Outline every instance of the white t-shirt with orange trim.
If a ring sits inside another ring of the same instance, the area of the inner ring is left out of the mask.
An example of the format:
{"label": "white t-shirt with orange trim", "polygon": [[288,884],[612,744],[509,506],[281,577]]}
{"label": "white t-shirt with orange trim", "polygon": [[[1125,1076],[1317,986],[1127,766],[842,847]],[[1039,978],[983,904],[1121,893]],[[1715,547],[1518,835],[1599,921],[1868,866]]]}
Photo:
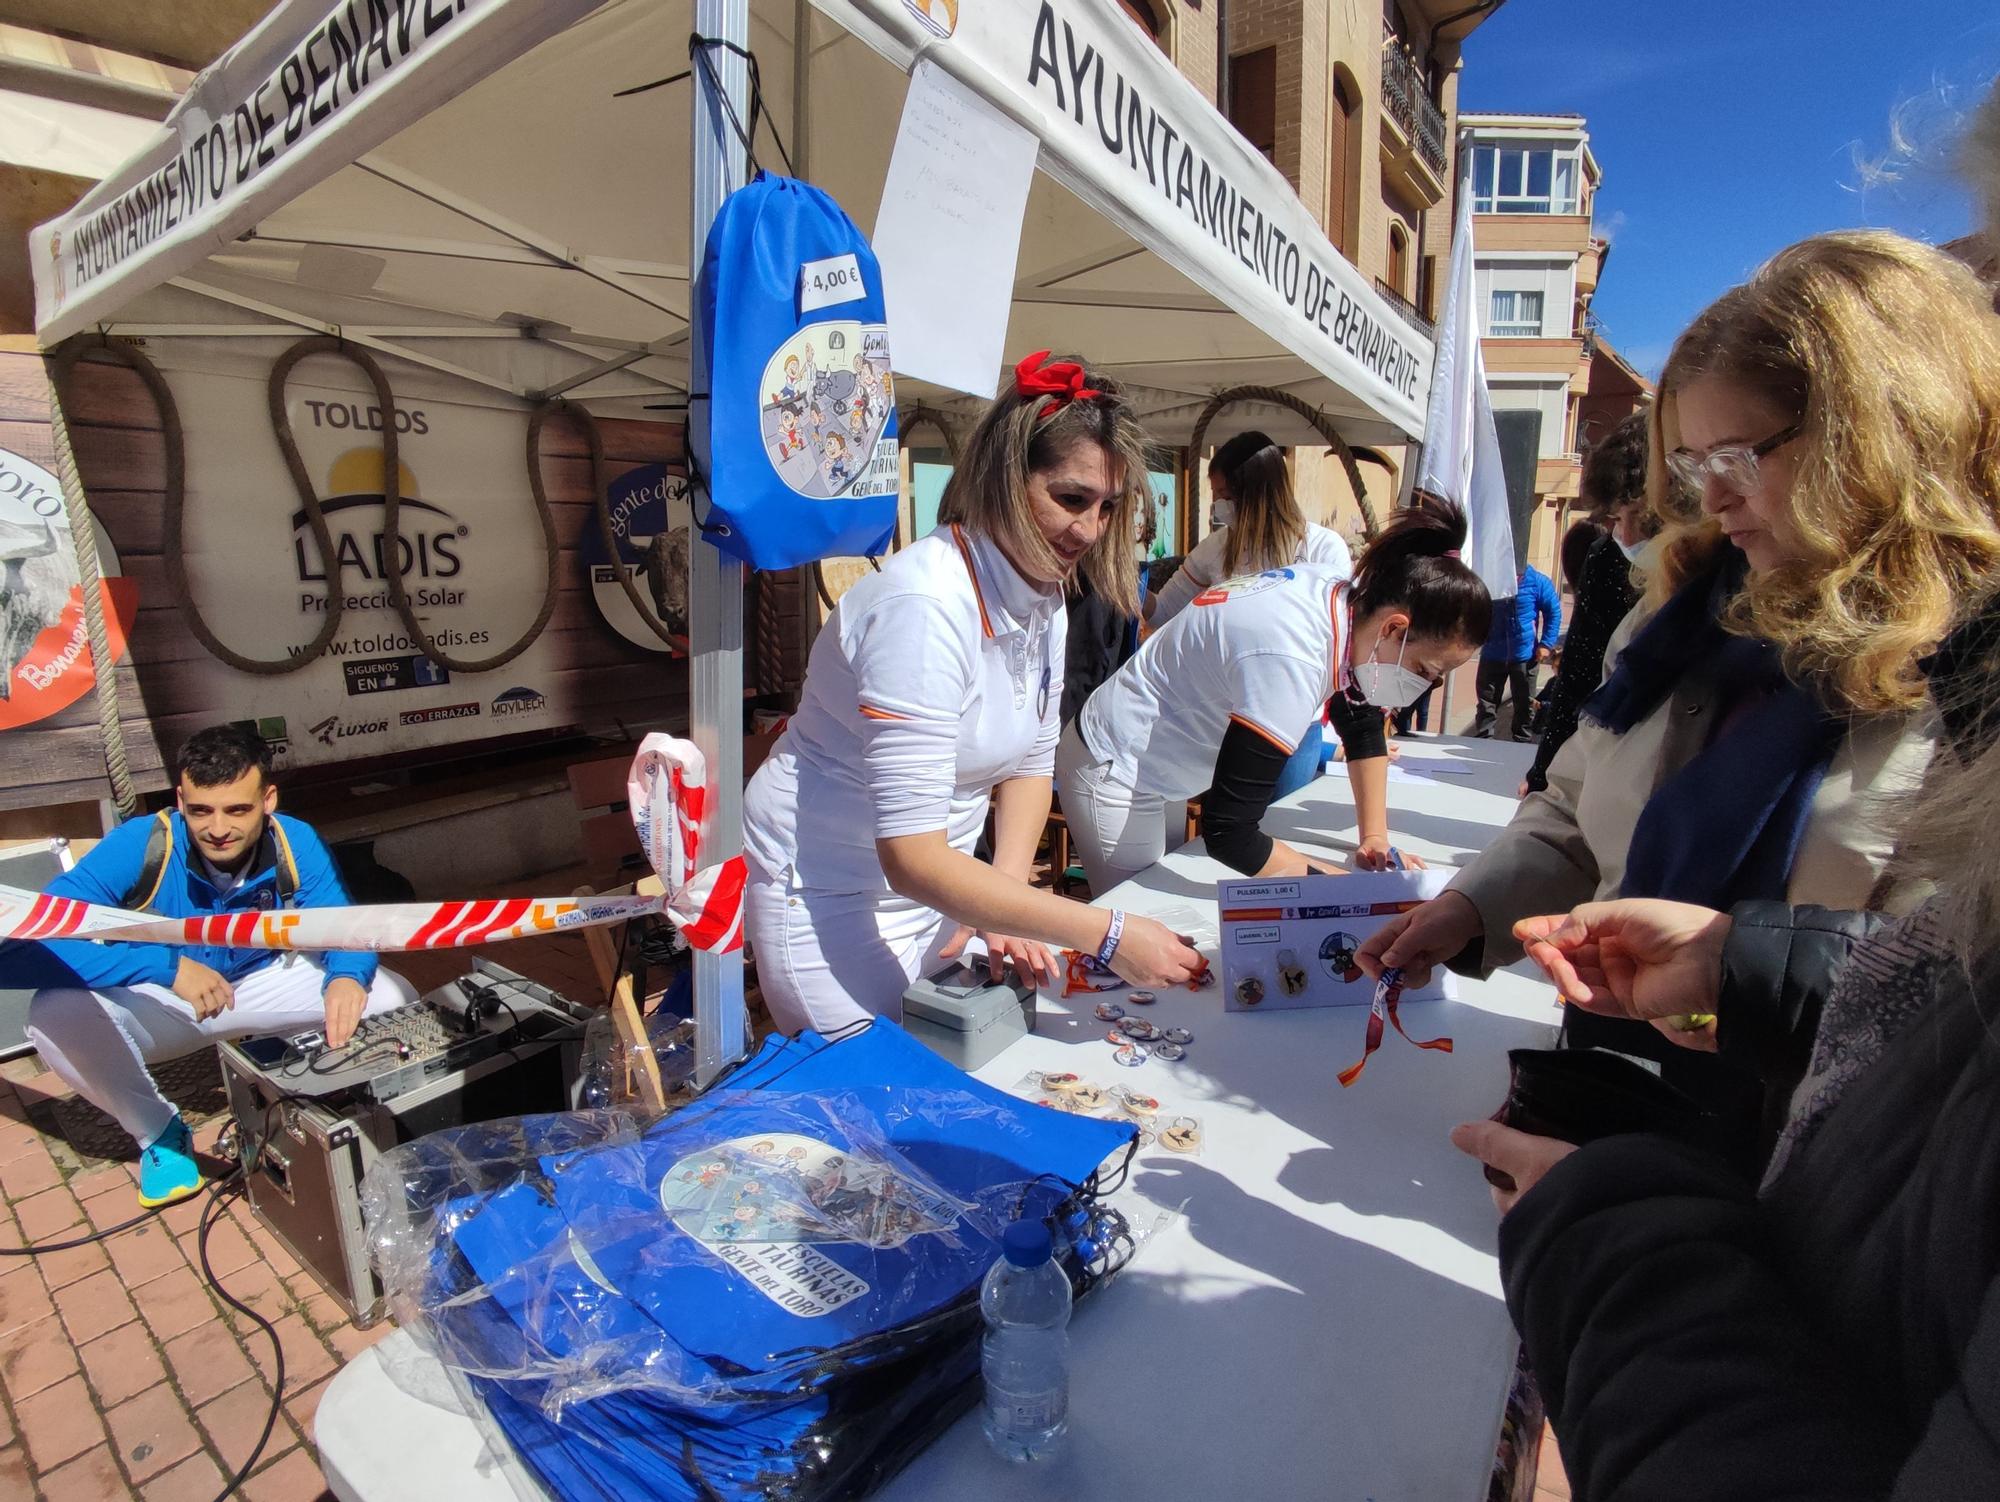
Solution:
{"label": "white t-shirt with orange trim", "polygon": [[1111,778],[1135,790],[1177,800],[1197,796],[1210,786],[1225,731],[1232,720],[1245,724],[1290,755],[1343,678],[1348,636],[1347,573],[1337,565],[1300,564],[1217,584],[1193,596],[1192,605],[1147,639],[1138,652],[1092,695],[1079,715],[1079,731],[1091,754],[1108,762]]}
{"label": "white t-shirt with orange trim", "polygon": [[907,547],[845,593],[813,645],[801,705],[744,794],[744,840],[754,873],[769,879],[790,868],[802,886],[841,893],[888,890],[875,850],[875,839],[944,830],[952,846],[970,854],[982,830],[993,786],[1014,777],[1050,775],[1058,733],[1067,634],[1063,594],[1026,581],[988,538],[946,525]]}
{"label": "white t-shirt with orange trim", "polygon": [[[1149,623],[1154,630],[1162,629],[1200,593],[1222,580],[1229,532],[1227,525],[1210,533],[1198,543],[1160,593]],[[1347,543],[1333,530],[1310,522],[1293,562],[1327,565],[1335,568],[1346,578],[1353,574],[1353,559]]]}

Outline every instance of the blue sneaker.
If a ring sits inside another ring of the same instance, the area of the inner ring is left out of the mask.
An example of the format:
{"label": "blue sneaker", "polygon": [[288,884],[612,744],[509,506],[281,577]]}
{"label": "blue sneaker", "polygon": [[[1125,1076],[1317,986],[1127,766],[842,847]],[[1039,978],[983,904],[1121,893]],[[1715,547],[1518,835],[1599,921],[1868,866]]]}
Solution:
{"label": "blue sneaker", "polygon": [[203,1185],[202,1172],[194,1157],[191,1130],[177,1111],[166,1128],[142,1151],[139,1193],[139,1204],[148,1209],[166,1206],[198,1193]]}

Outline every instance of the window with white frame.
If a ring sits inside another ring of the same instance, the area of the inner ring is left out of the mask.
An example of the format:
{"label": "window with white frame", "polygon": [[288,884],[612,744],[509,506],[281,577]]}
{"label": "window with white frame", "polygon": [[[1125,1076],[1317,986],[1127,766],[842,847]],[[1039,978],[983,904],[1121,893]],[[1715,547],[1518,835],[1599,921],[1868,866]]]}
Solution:
{"label": "window with white frame", "polygon": [[1491,293],[1488,334],[1495,337],[1541,337],[1543,330],[1544,293],[1537,291],[1496,289]]}
{"label": "window with white frame", "polygon": [[1474,150],[1474,209],[1479,213],[1573,215],[1580,212],[1581,163],[1576,147],[1504,143],[1478,145]]}

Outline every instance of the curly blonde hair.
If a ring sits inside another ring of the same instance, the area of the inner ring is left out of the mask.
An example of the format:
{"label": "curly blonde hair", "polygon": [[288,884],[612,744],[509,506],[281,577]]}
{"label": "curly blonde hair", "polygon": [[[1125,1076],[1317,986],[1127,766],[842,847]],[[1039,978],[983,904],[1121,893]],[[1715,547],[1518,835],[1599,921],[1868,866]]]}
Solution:
{"label": "curly blonde hair", "polygon": [[1821,687],[1831,704],[1862,714],[1908,712],[1925,698],[1916,661],[1942,638],[2000,563],[2000,326],[1977,282],[1962,265],[1935,249],[1884,231],[1852,231],[1819,236],[1787,248],[1699,315],[1677,341],[1662,374],[1649,434],[1648,501],[1670,523],[1647,585],[1654,604],[1668,596],[1725,546],[1719,526],[1699,512],[1699,499],[1675,486],[1663,458],[1679,444],[1675,394],[1701,379],[1722,379],[1746,387],[1799,422],[1793,483],[1782,507],[1804,555],[1752,577],[1724,620],[1729,629],[1777,644],[1794,679]]}

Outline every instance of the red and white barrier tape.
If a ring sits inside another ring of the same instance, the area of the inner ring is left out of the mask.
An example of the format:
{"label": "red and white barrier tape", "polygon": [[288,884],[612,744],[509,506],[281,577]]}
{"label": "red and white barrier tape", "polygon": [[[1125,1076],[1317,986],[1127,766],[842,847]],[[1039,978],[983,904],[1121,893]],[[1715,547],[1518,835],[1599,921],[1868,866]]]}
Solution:
{"label": "red and white barrier tape", "polygon": [[649,860],[666,888],[666,895],[527,898],[287,909],[168,918],[0,885],[0,940],[86,939],[137,943],[278,950],[387,952],[458,948],[621,922],[664,912],[695,948],[723,953],[741,946],[745,868],[741,857],[695,872],[706,799],[704,760],[693,744],[655,733],[644,740],[628,781],[633,819]]}

